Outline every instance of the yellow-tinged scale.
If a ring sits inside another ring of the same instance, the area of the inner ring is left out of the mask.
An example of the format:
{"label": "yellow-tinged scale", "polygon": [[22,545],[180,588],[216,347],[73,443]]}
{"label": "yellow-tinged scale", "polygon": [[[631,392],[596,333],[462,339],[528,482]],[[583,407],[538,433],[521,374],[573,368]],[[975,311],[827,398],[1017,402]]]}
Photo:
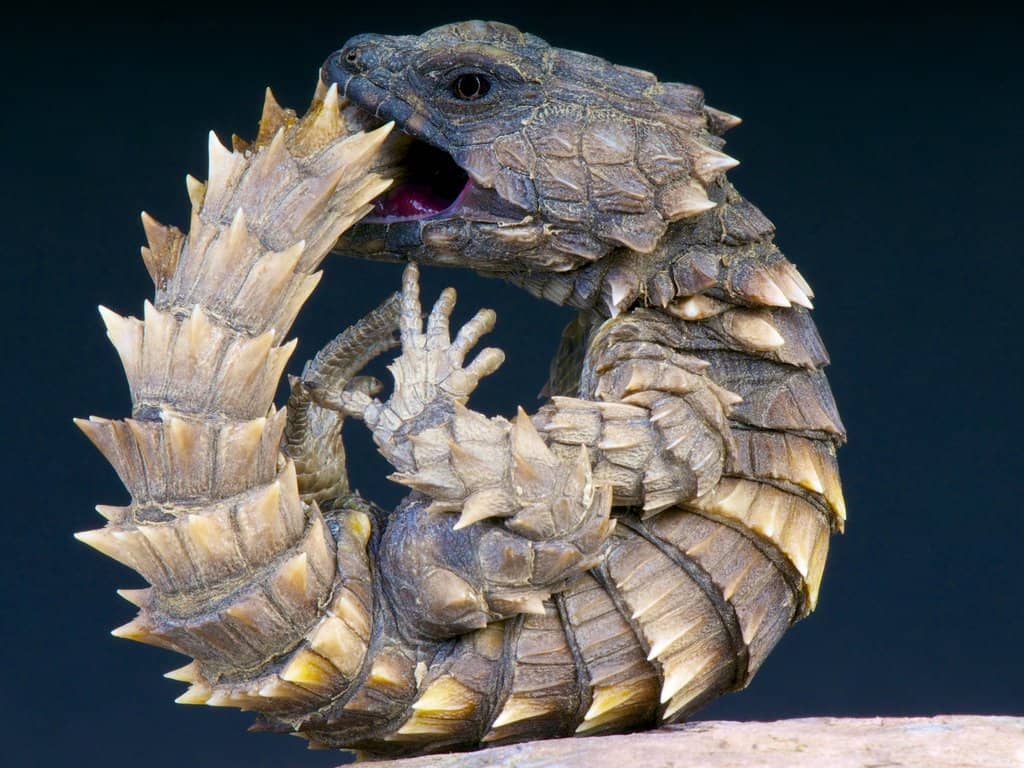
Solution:
{"label": "yellow-tinged scale", "polygon": [[575,733],[579,735],[584,735],[596,729],[617,721],[626,713],[620,712],[617,710],[611,710],[601,715],[588,720],[585,720],[576,728]]}
{"label": "yellow-tinged scale", "polygon": [[205,704],[209,699],[213,692],[211,688],[202,684],[195,684],[191,686],[182,694],[175,699],[175,703],[184,704]]}
{"label": "yellow-tinged scale", "polygon": [[193,451],[195,444],[196,429],[187,422],[181,419],[172,417],[165,422],[169,433],[171,442],[170,447],[172,454],[178,457],[184,457],[190,455]]}
{"label": "yellow-tinged scale", "polygon": [[362,638],[368,638],[370,631],[369,617],[364,607],[355,597],[349,589],[341,588],[338,592],[328,611],[342,621],[354,632]]}
{"label": "yellow-tinged scale", "polygon": [[625,704],[631,704],[642,699],[644,692],[643,687],[631,684],[596,688],[593,694],[591,705],[584,717],[584,722],[577,730],[583,729],[587,721],[591,721]]}
{"label": "yellow-tinged scale", "polygon": [[140,642],[148,643],[152,642],[153,636],[148,625],[142,620],[141,615],[111,631],[111,635],[120,638],[134,640]]}
{"label": "yellow-tinged scale", "polygon": [[396,733],[402,735],[442,734],[450,732],[451,728],[450,722],[460,720],[472,714],[476,707],[476,694],[451,676],[444,676],[430,684],[417,701],[412,704],[413,713]]}
{"label": "yellow-tinged scale", "polygon": [[427,735],[442,736],[450,734],[452,730],[453,721],[437,718],[420,716],[415,712],[400,728],[393,733],[383,738],[387,740],[393,740],[400,741],[402,736],[422,736]]}
{"label": "yellow-tinged scale", "polygon": [[557,706],[554,702],[518,696],[511,696],[497,717],[491,725],[492,730],[511,723],[542,716],[550,714]]}
{"label": "yellow-tinged scale", "polygon": [[258,620],[263,604],[260,596],[256,595],[229,606],[225,609],[225,614],[249,627],[258,627]]}
{"label": "yellow-tinged scale", "polygon": [[310,640],[311,648],[328,660],[350,680],[358,671],[366,650],[366,644],[340,619],[333,616],[327,616],[322,621]]}
{"label": "yellow-tinged scale", "polygon": [[[280,515],[279,508],[282,488],[280,480],[276,480],[257,494],[248,507],[243,507],[244,519],[239,519],[240,527],[244,530],[248,529],[254,533],[265,535],[274,535],[274,529],[278,528]],[[245,538],[255,538],[253,535]]]}
{"label": "yellow-tinged scale", "polygon": [[293,594],[297,600],[306,597],[308,585],[308,556],[306,552],[301,552],[291,558],[282,565],[275,580],[276,586]]}
{"label": "yellow-tinged scale", "polygon": [[705,621],[702,617],[698,617],[688,622],[674,625],[666,631],[656,632],[652,627],[645,627],[644,630],[651,644],[647,660],[652,661],[662,656],[674,643],[694,630],[703,626]]}
{"label": "yellow-tinged scale", "polygon": [[389,657],[385,655],[375,659],[368,676],[369,681],[375,685],[398,687],[404,686],[406,680],[397,667],[397,662]]}
{"label": "yellow-tinged scale", "polygon": [[683,696],[674,698],[669,702],[662,715],[662,719],[666,720],[682,709],[703,692],[700,688],[695,688]]}
{"label": "yellow-tinged scale", "polygon": [[200,678],[199,663],[194,661],[188,664],[170,671],[164,674],[164,678],[186,683],[196,683]]}
{"label": "yellow-tinged scale", "polygon": [[269,679],[261,685],[258,691],[258,695],[263,698],[280,699],[293,699],[296,695],[293,687],[276,675],[271,675]]}
{"label": "yellow-tinged scale", "polygon": [[690,659],[674,664],[672,659],[664,661],[663,670],[664,681],[660,697],[660,702],[665,703],[669,701],[681,690],[700,674],[713,659],[703,655],[697,655]]}
{"label": "yellow-tinged scale", "polygon": [[344,523],[346,528],[366,547],[372,531],[372,527],[370,519],[364,512],[357,510],[352,510],[346,514]]}
{"label": "yellow-tinged scale", "polygon": [[423,715],[469,715],[476,707],[476,694],[452,676],[443,676],[434,681],[426,688],[421,696],[412,704],[412,708]]}
{"label": "yellow-tinged scale", "polygon": [[302,685],[321,686],[327,684],[334,675],[322,657],[307,649],[303,648],[294,654],[293,658],[281,672],[280,676],[283,680]]}
{"label": "yellow-tinged scale", "polygon": [[794,446],[790,440],[789,455],[789,464],[794,473],[794,480],[800,485],[816,493],[823,495],[825,490],[815,464],[815,458],[809,449],[802,445]]}
{"label": "yellow-tinged scale", "polygon": [[229,527],[224,526],[221,521],[202,515],[195,514],[188,516],[187,521],[188,536],[197,547],[201,549],[208,559],[222,561],[230,559],[234,551],[234,541]]}

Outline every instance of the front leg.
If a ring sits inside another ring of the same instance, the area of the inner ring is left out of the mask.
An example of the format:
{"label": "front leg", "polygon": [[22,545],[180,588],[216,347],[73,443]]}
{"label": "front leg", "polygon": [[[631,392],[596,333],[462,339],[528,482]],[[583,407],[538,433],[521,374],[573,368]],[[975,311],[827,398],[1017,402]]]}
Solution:
{"label": "front leg", "polygon": [[450,315],[455,306],[456,292],[452,287],[444,290],[432,310],[424,327],[419,297],[418,268],[413,263],[404,270],[399,321],[402,354],[388,367],[394,379],[394,389],[390,398],[383,403],[364,393],[338,390],[321,394],[321,402],[362,418],[370,429],[378,449],[398,472],[416,471],[410,438],[433,426],[449,421],[455,404],[464,404],[483,377],[496,371],[504,361],[504,353],[498,348],[485,348],[468,366],[463,366],[467,353],[494,326],[496,315],[491,309],[482,309],[460,330],[455,340],[451,340],[449,330]]}
{"label": "front leg", "polygon": [[611,489],[594,482],[589,451],[582,444],[570,459],[553,455],[522,409],[514,421],[484,417],[464,405],[482,377],[496,370],[504,359],[499,349],[485,349],[465,367],[466,354],[494,324],[494,312],[482,309],[451,341],[448,322],[455,302],[454,289],[444,290],[423,326],[418,294],[417,269],[411,265],[404,274],[401,319],[402,354],[391,366],[395,390],[385,403],[354,390],[319,394],[323,401],[365,419],[379,448],[398,471],[390,477],[428,498],[425,503],[412,499],[415,512],[400,511],[389,522],[394,577],[424,610],[417,623],[431,636],[454,634],[521,612],[543,612],[543,599],[563,588],[573,577],[597,564],[614,524],[610,519]]}

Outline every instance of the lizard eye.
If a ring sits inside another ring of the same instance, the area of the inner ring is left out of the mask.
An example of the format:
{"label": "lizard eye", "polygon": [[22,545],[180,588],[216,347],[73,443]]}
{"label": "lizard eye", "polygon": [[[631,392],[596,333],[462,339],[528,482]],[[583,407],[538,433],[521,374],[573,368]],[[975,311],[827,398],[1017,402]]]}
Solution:
{"label": "lizard eye", "polygon": [[463,73],[454,78],[450,85],[453,95],[460,100],[469,101],[474,101],[483,97],[490,91],[491,85],[490,80],[482,74],[476,73]]}

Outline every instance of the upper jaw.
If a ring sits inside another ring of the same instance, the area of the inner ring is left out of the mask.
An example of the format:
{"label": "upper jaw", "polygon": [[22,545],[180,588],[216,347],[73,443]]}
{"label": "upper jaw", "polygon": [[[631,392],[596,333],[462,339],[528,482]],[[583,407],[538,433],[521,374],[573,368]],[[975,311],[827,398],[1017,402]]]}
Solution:
{"label": "upper jaw", "polygon": [[346,71],[337,61],[344,49],[330,56],[320,72],[326,85],[337,83],[342,96],[363,120],[360,127],[369,129],[393,120],[398,129],[388,141],[394,160],[388,164],[397,175],[396,184],[375,201],[375,209],[357,225],[362,227],[432,221],[453,217],[484,223],[503,224],[520,221],[527,212],[503,199],[492,189],[474,181],[472,169],[456,160],[446,137],[432,122],[410,105],[364,75]]}
{"label": "upper jaw", "polygon": [[[441,131],[407,101],[396,96],[393,89],[389,89],[377,83],[371,75],[364,71],[356,71],[355,66],[345,61],[346,52],[352,47],[353,41],[366,43],[360,38],[356,38],[343,48],[330,55],[321,68],[321,80],[328,86],[336,83],[341,96],[371,117],[384,122],[392,121],[404,132],[437,148],[447,151],[447,143]],[[384,70],[386,77],[394,77],[393,73]]]}
{"label": "upper jaw", "polygon": [[421,220],[445,215],[455,210],[472,187],[468,175],[454,160],[449,152],[446,140],[440,131],[407,103],[364,76],[345,72],[332,64],[338,57],[337,53],[332,55],[322,69],[321,78],[327,86],[336,83],[348,109],[348,124],[367,130],[392,120],[399,130],[392,133],[384,150],[386,156],[384,172],[396,178],[391,188],[374,201],[375,210],[363,220],[367,223],[395,223]]}
{"label": "upper jaw", "polygon": [[[367,130],[392,119],[399,130],[392,133],[385,150],[389,154],[382,172],[396,175],[396,183],[374,203],[375,209],[342,237],[334,249],[339,253],[378,260],[404,261],[411,258],[422,263],[462,264],[466,248],[472,244],[477,226],[505,226],[522,221],[528,212],[502,198],[483,178],[474,179],[472,157],[456,151],[444,132],[444,115],[431,115],[429,103],[413,109],[416,96],[396,97],[392,91],[403,94],[400,80],[392,90],[381,78],[396,77],[387,66],[365,73],[349,71],[339,59],[346,49],[329,56],[320,76],[326,85],[335,83],[348,104],[349,122]],[[445,182],[433,190],[421,187],[433,162],[434,180]],[[409,185],[421,183],[418,190]],[[373,40],[367,50],[373,50]]]}

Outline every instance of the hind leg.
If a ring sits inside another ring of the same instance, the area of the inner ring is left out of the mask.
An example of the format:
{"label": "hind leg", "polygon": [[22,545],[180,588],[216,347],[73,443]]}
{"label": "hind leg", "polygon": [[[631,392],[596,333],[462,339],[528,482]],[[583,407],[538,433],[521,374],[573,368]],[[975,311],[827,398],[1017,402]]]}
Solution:
{"label": "hind leg", "polygon": [[439,639],[482,628],[491,622],[522,613],[545,614],[543,599],[554,591],[560,591],[577,573],[600,562],[599,551],[612,524],[606,517],[579,537],[531,540],[509,531],[500,521],[484,520],[462,529],[453,528],[450,515],[429,511],[429,500],[414,493],[388,517],[381,543],[381,571],[385,592],[398,621],[408,635]]}

